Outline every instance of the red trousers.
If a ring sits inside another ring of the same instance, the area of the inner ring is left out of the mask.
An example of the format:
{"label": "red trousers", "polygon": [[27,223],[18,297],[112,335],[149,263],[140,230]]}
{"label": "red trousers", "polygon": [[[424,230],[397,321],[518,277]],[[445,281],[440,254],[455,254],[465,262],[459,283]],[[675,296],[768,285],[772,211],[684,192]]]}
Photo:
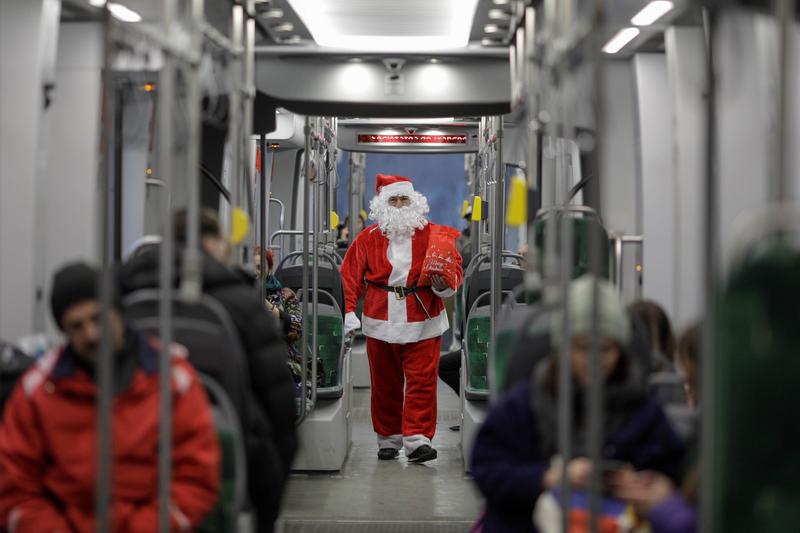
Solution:
{"label": "red trousers", "polygon": [[435,433],[437,414],[437,383],[441,336],[409,344],[394,344],[367,337],[367,350],[371,379],[371,409],[373,428],[380,438],[395,437],[395,442],[402,436],[408,452],[422,444],[429,444]]}

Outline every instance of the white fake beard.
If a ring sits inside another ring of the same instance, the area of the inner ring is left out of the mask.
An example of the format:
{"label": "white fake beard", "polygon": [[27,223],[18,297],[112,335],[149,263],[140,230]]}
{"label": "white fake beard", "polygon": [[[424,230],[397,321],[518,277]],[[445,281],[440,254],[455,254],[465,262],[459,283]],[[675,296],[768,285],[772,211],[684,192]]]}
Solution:
{"label": "white fake beard", "polygon": [[378,194],[370,201],[370,213],[369,218],[375,221],[384,235],[390,239],[397,237],[411,237],[416,230],[424,228],[428,222],[426,216],[429,212],[428,200],[421,194],[415,191],[408,195],[412,202],[409,206],[398,208],[390,206],[388,202],[391,195]]}

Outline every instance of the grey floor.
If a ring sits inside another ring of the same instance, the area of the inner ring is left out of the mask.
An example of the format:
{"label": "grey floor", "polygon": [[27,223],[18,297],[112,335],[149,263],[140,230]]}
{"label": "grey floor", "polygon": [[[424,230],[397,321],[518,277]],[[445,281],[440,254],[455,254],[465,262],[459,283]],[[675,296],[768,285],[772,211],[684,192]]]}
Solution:
{"label": "grey floor", "polygon": [[293,474],[290,480],[277,530],[284,533],[315,532],[378,532],[385,533],[426,532],[468,532],[483,505],[473,483],[463,472],[458,432],[451,431],[449,427],[459,423],[459,398],[440,380],[438,392],[438,427],[433,443],[439,454],[438,459],[424,465],[408,464],[403,455],[396,461],[377,461],[377,446],[371,424],[369,409],[370,389],[355,389],[353,401],[353,443],[342,471],[334,473]]}

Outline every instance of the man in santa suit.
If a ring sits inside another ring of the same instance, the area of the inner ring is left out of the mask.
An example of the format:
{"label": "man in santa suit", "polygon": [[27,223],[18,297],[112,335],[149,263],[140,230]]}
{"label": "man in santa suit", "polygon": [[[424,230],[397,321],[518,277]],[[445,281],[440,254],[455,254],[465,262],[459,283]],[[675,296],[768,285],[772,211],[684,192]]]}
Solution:
{"label": "man in santa suit", "polygon": [[426,220],[429,208],[426,198],[414,190],[410,178],[377,174],[376,195],[370,203],[370,218],[378,223],[364,229],[350,246],[341,269],[346,301],[345,333],[349,334],[362,325],[355,314],[359,298],[365,296],[362,317],[371,377],[371,411],[374,430],[377,434],[379,459],[395,459],[403,447],[410,462],[424,462],[437,458],[437,451],[430,445],[436,429],[437,409],[437,378],[442,334],[447,331],[449,325],[442,299],[454,295],[456,287],[450,287],[443,276],[432,276],[428,286],[417,286],[433,225]]}

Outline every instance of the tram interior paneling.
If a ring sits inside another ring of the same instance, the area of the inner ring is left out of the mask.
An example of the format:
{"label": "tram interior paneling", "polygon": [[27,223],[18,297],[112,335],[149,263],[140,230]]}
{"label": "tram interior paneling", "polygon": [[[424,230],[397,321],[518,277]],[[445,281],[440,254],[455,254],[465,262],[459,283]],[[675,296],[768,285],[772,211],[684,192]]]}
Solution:
{"label": "tram interior paneling", "polygon": [[[795,403],[798,368],[800,151],[792,149],[799,131],[800,30],[795,2],[653,0],[449,0],[400,3],[318,0],[5,0],[0,1],[0,398],[6,408],[0,428],[0,532],[79,531],[84,518],[98,531],[127,531],[118,506],[126,480],[118,477],[116,399],[132,340],[114,346],[114,312],[123,311],[126,337],[140,331],[159,352],[159,423],[154,428],[161,445],[136,457],[158,474],[147,482],[149,531],[169,531],[169,520],[202,532],[425,531],[787,532],[799,529],[800,469]],[[217,502],[190,521],[174,503],[171,453],[181,445],[172,434],[181,384],[167,375],[174,349],[192,365],[202,386],[219,456],[205,476],[217,484]],[[417,287],[413,238],[430,223],[457,227],[463,282],[442,298],[447,323],[440,354],[456,377],[426,372],[426,401],[420,402],[410,353],[430,337],[395,342],[378,337],[377,321],[387,322],[388,338],[434,322],[420,296],[441,298],[437,282]],[[55,438],[24,421],[39,392],[61,399],[62,362],[76,357],[67,367],[90,387],[96,425],[72,428],[83,436],[97,432],[95,455],[76,445],[74,465],[92,465],[92,481],[64,498],[51,472]],[[77,259],[99,267],[91,297],[100,309],[92,319],[93,357],[81,360],[75,332],[65,331],[51,300],[54,272]],[[366,346],[379,339],[399,352],[402,435],[377,435],[382,413],[374,383],[380,362]],[[366,227],[386,241],[387,280],[368,281],[378,268],[374,262],[362,274],[364,291],[385,303],[385,313],[348,304],[347,260],[369,261],[353,244]],[[381,193],[379,175],[405,176],[389,205],[408,215],[419,192],[429,203],[424,223],[397,233],[370,205]],[[208,260],[260,308],[244,313],[205,290]],[[124,294],[126,264],[146,256],[155,258],[154,286]],[[431,410],[430,430],[408,429],[419,402]],[[268,358],[281,370],[261,377],[250,363]],[[633,302],[656,306],[667,321],[634,311]],[[24,462],[13,446],[24,431],[31,443]],[[173,220],[178,211],[187,215],[178,239]],[[429,321],[411,322],[418,301]],[[253,478],[270,470],[259,497]],[[24,508],[45,501],[39,520]],[[271,425],[291,419],[295,427],[273,432]],[[28,464],[41,465],[41,473],[23,478]],[[649,412],[647,430],[631,426]],[[258,465],[255,449],[272,454]],[[401,240],[409,258],[397,259]],[[256,390],[270,379],[276,390]]]}

